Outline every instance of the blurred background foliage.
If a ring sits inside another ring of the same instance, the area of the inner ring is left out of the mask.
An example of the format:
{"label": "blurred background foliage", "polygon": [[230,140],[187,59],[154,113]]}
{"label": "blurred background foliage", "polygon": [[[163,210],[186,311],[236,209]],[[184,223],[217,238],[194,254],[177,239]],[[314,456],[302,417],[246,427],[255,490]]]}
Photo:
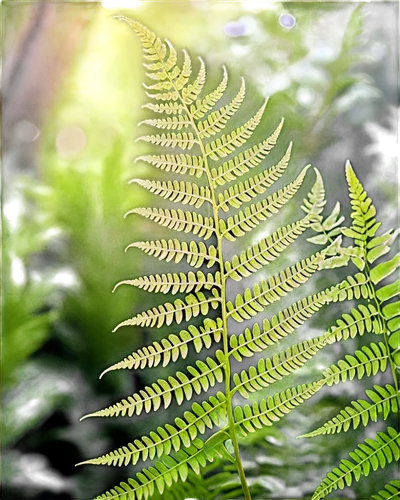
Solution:
{"label": "blurred background foliage", "polygon": [[[328,193],[328,211],[338,199],[347,215],[349,211],[344,178],[344,162],[349,157],[388,228],[398,225],[396,144],[397,110],[398,4],[394,2],[349,3],[343,2],[183,1],[130,1],[128,10],[116,0],[98,2],[3,2],[3,73],[2,96],[3,116],[2,391],[3,499],[63,500],[88,498],[133,474],[116,469],[96,467],[73,468],[75,463],[122,445],[158,425],[161,415],[111,420],[90,419],[79,424],[80,416],[116,401],[154,380],[151,373],[115,373],[98,381],[99,372],[153,338],[153,332],[127,328],[111,334],[116,323],[157,302],[142,291],[120,286],[113,296],[110,291],[118,281],[154,272],[154,260],[134,250],[122,252],[130,242],[151,236],[152,224],[135,217],[123,219],[125,211],[147,203],[147,192],[127,183],[130,178],[153,175],[143,164],[133,164],[133,158],[147,150],[133,139],[140,134],[136,124],[147,115],[141,107],[144,100],[140,46],[127,26],[112,18],[121,12],[140,21],[181,48],[205,59],[210,90],[221,80],[221,64],[227,64],[232,94],[238,89],[242,74],[247,80],[246,114],[252,115],[265,96],[271,95],[262,127],[257,130],[254,141],[262,140],[285,116],[285,126],[273,162],[293,139],[292,177],[308,162],[322,170]],[[363,386],[349,382],[328,397],[322,392],[275,427],[247,439],[244,449],[246,469],[258,498],[306,498],[344,450],[353,448],[363,431],[347,434],[330,446],[328,439],[295,440],[296,436],[308,431],[311,417],[323,420],[335,414],[340,406],[361,395]],[[209,467],[202,482],[195,478],[182,491],[182,498],[234,499],[238,482],[217,464]],[[301,371],[304,381],[317,378],[322,368],[344,354],[334,345]],[[315,322],[302,331],[305,338],[317,334],[338,311],[324,313],[324,326]],[[343,492],[346,498],[367,498],[370,481]],[[319,279],[318,288],[325,287],[336,274],[332,270],[327,278]],[[162,421],[174,419],[175,406],[162,414]],[[293,203],[287,220],[298,219],[298,210]],[[384,483],[389,470],[370,478]],[[174,369],[171,365],[162,372],[163,379]],[[312,251],[304,241],[304,256]]]}

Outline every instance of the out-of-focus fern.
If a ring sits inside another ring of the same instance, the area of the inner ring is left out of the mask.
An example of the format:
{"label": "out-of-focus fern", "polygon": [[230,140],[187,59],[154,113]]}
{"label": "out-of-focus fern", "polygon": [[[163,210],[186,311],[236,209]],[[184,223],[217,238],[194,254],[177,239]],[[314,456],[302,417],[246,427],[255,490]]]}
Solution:
{"label": "out-of-focus fern", "polygon": [[[43,250],[47,245],[51,236],[39,215],[28,217],[22,200],[15,224],[11,224],[4,216],[2,228],[2,278],[1,282],[2,292],[2,347],[1,378],[3,402],[2,435],[2,443],[4,447],[9,446],[31,429],[50,411],[66,403],[65,397],[54,382],[25,384],[38,366],[31,358],[49,338],[50,328],[55,322],[59,315],[57,310],[43,312],[56,283],[43,276],[30,276],[26,271],[33,253]],[[3,469],[3,477],[5,481],[11,480],[16,473],[10,461],[5,461]],[[24,276],[20,284],[14,280],[14,260],[20,264]],[[12,193],[16,199],[21,200],[20,193]],[[29,406],[32,400],[38,401],[34,406]]]}
{"label": "out-of-focus fern", "polygon": [[[367,295],[353,294],[356,300],[368,299],[366,304],[361,303],[349,314],[345,314],[328,333],[338,341],[366,333],[371,333],[382,336],[383,341],[365,346],[353,356],[348,355],[335,366],[330,368],[325,374],[334,383],[345,381],[349,378],[375,375],[379,371],[383,371],[389,364],[393,374],[393,383],[385,386],[375,385],[373,390],[365,391],[369,399],[359,399],[352,402],[321,427],[302,437],[307,437],[344,432],[362,425],[366,426],[371,422],[388,419],[389,415],[399,413],[400,399],[398,383],[398,371],[400,364],[400,302],[398,298],[400,291],[400,280],[387,281],[396,271],[400,264],[400,253],[388,259],[379,259],[390,251],[390,247],[399,232],[391,230],[376,235],[382,223],[376,219],[376,209],[357,177],[351,165],[347,162],[346,173],[352,209],[352,227],[341,229],[341,233],[354,241],[354,248],[339,250],[343,257],[352,253],[352,261],[361,270],[366,282]],[[390,426],[384,431],[378,432],[374,439],[367,439],[354,450],[349,453],[349,458],[342,459],[339,465],[330,472],[314,493],[313,500],[322,499],[334,490],[342,489],[379,468],[383,468],[400,458],[400,432]],[[399,492],[398,481],[394,481],[372,499],[397,498]]]}
{"label": "out-of-focus fern", "polygon": [[[137,207],[127,213],[142,216],[168,229],[195,235],[193,240],[161,239],[135,242],[129,245],[161,260],[187,263],[197,270],[205,264],[209,271],[169,272],[122,281],[152,293],[183,293],[183,297],[156,306],[120,323],[114,330],[127,326],[160,328],[165,325],[188,323],[186,328],[140,349],[106,369],[103,373],[121,369],[141,369],[167,365],[188,356],[189,351],[213,348],[212,354],[204,359],[199,358],[174,375],[156,381],[123,400],[83,417],[131,416],[167,408],[175,401],[178,405],[196,398],[190,409],[174,420],[111,452],[82,463],[98,465],[135,465],[140,461],[156,461],[97,499],[139,500],[165,494],[178,499],[187,486],[196,482],[195,476],[212,463],[231,462],[237,470],[244,499],[249,500],[251,496],[240,454],[238,438],[272,425],[315,394],[325,385],[385,370],[387,363],[392,363],[387,343],[372,343],[327,370],[321,380],[265,394],[265,389],[298,370],[324,347],[337,340],[370,330],[383,324],[378,305],[359,306],[324,335],[295,344],[271,356],[263,357],[239,372],[233,363],[263,352],[297,329],[327,304],[359,297],[372,301],[374,294],[368,274],[361,272],[325,289],[297,300],[261,323],[255,323],[237,335],[229,331],[232,323],[249,320],[309,281],[320,268],[347,265],[349,258],[341,246],[339,206],[324,219],[325,192],[321,176],[317,171],[314,185],[303,202],[304,218],[292,221],[227,259],[229,245],[281,212],[287,203],[292,203],[307,174],[308,166],[293,180],[271,194],[264,193],[286,173],[292,147],[289,143],[281,159],[273,166],[252,176],[252,170],[261,164],[277,143],[283,122],[278,123],[265,140],[249,147],[248,142],[262,119],[267,102],[240,126],[227,131],[233,116],[240,111],[245,92],[245,81],[228,103],[227,71],[224,67],[221,84],[207,94],[205,65],[201,58],[197,75],[192,76],[192,61],[185,50],[181,57],[168,40],[163,41],[150,30],[134,20],[122,18],[133,28],[142,43],[147,75],[154,83],[145,86],[152,101],[145,106],[156,114],[142,124],[160,129],[161,133],[144,135],[138,139],[157,147],[153,154],[139,156],[138,160],[173,174],[190,176],[183,181],[176,179],[160,181],[134,179],[136,183],[165,200],[182,204],[183,208]],[[314,241],[323,245],[321,250],[260,281],[228,301],[227,292],[233,281],[245,280],[280,256],[310,227],[319,233]],[[245,398],[261,389],[264,397],[250,405],[236,404],[236,393]],[[201,324],[189,323],[200,315],[204,318]],[[379,446],[385,447],[386,437],[379,435]],[[202,395],[211,389],[212,393],[206,400]],[[228,104],[217,107],[220,100]]]}
{"label": "out-of-focus fern", "polygon": [[323,63],[323,69],[328,76],[327,84],[323,88],[319,100],[315,103],[309,116],[309,120],[303,131],[304,141],[304,150],[307,157],[312,156],[320,147],[323,143],[326,149],[334,140],[331,130],[332,124],[340,113],[340,109],[336,105],[338,99],[344,90],[363,80],[361,76],[354,71],[358,65],[369,61],[369,57],[359,49],[364,45],[363,37],[366,32],[365,7],[361,4],[351,10],[345,28],[339,32],[337,56],[328,61]]}

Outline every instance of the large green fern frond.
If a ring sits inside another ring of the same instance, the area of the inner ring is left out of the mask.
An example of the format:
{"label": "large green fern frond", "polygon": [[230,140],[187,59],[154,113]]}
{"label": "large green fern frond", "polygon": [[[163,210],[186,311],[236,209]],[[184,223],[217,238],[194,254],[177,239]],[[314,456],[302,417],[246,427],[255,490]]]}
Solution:
{"label": "large green fern frond", "polygon": [[[221,82],[212,91],[207,91],[206,65],[201,58],[193,63],[188,52],[178,53],[169,40],[163,40],[139,22],[121,17],[132,27],[142,43],[146,73],[151,82],[144,85],[149,101],[143,106],[154,114],[140,123],[147,129],[139,139],[152,147],[150,152],[135,159],[172,176],[166,180],[133,178],[131,182],[145,189],[159,201],[177,204],[176,208],[154,206],[133,208],[127,214],[139,215],[156,223],[155,230],[184,232],[182,241],[174,238],[132,242],[127,248],[136,249],[172,265],[185,262],[195,270],[177,269],[126,279],[117,284],[134,286],[148,293],[171,294],[175,297],[121,322],[114,330],[124,327],[162,328],[187,323],[177,334],[172,330],[110,366],[102,374],[122,369],[159,368],[200,353],[190,365],[150,382],[131,396],[85,417],[134,416],[169,407],[174,400],[179,405],[196,398],[190,410],[123,446],[101,456],[82,462],[97,465],[136,465],[138,461],[157,460],[132,478],[100,496],[98,500],[146,500],[171,488],[171,498],[177,498],[172,488],[179,481],[192,481],[194,475],[216,458],[230,462],[237,468],[245,500],[251,499],[239,450],[238,436],[272,425],[310,398],[324,386],[383,371],[391,361],[385,328],[390,328],[395,340],[398,327],[398,316],[391,301],[399,293],[398,286],[374,288],[400,265],[397,256],[385,265],[378,264],[371,271],[364,260],[371,264],[387,252],[397,232],[376,236],[378,225],[372,205],[349,168],[347,176],[354,197],[354,227],[342,232],[339,203],[324,219],[325,189],[320,173],[315,169],[316,180],[301,205],[306,216],[296,221],[286,221],[267,235],[230,253],[229,244],[250,233],[264,221],[283,213],[306,181],[309,164],[294,178],[289,176],[274,193],[274,183],[286,175],[293,146],[291,142],[272,165],[262,165],[279,140],[284,119],[254,144],[250,140],[263,121],[268,98],[248,119],[241,116],[245,95],[244,79],[231,96],[228,90],[228,72],[224,67]],[[326,370],[321,380],[271,393],[268,387],[278,381],[282,382],[329,344],[369,332],[383,334],[384,342],[363,347]],[[251,324],[243,333],[233,334],[229,330],[231,320],[246,321],[305,283],[320,270],[347,264],[351,258],[360,271],[337,284],[298,300],[259,324]],[[299,328],[325,305],[349,300],[362,300],[319,337],[296,343],[239,371],[234,363],[264,351]],[[358,418],[363,421],[396,410],[394,392],[386,386],[368,394],[373,403],[355,402],[324,427],[321,433],[332,433],[349,426],[347,419],[355,426]],[[226,299],[233,282],[248,278],[288,250],[310,227],[317,235],[307,239],[323,247],[311,257],[295,256],[281,271],[276,267],[270,276],[244,287],[243,294],[233,288],[232,301]],[[261,389],[266,392],[260,402],[242,406],[235,405],[235,393],[245,396]],[[358,243],[353,247],[343,248],[343,237],[356,234]],[[210,436],[204,443],[198,436],[207,432]],[[203,357],[202,349],[211,349],[211,356]],[[233,449],[231,454],[225,446],[230,439]],[[357,416],[358,404],[366,411]],[[173,176],[189,176],[180,181]],[[214,395],[203,396],[212,389]]]}

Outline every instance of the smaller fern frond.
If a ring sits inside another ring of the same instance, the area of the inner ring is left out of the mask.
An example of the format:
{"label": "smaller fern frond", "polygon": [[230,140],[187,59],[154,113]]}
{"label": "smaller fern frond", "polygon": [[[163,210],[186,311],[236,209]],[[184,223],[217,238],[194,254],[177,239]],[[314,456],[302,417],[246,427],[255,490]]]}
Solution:
{"label": "smaller fern frond", "polygon": [[148,436],[144,436],[121,448],[112,451],[100,457],[87,460],[77,465],[87,464],[98,465],[120,466],[129,464],[134,465],[140,460],[145,461],[148,459],[152,460],[163,455],[168,455],[173,451],[177,452],[183,447],[190,448],[191,441],[195,440],[199,433],[204,434],[206,430],[222,424],[226,419],[226,398],[222,392],[218,392],[215,396],[211,396],[208,401],[192,404],[192,412],[186,411],[182,417],[175,418],[175,426],[168,424],[163,427],[158,427],[156,431],[152,431]]}
{"label": "smaller fern frond", "polygon": [[179,324],[183,321],[189,321],[192,317],[196,317],[200,315],[208,315],[210,308],[215,309],[219,307],[221,300],[219,292],[215,287],[211,289],[212,296],[206,297],[203,292],[197,292],[188,295],[183,299],[177,299],[172,303],[168,302],[138,314],[135,316],[118,324],[113,330],[113,332],[124,326],[140,326],[155,327],[159,328],[165,324],[169,325],[173,322]]}
{"label": "smaller fern frond", "polygon": [[291,142],[284,155],[278,163],[267,170],[246,180],[246,181],[237,183],[218,195],[218,207],[227,212],[231,207],[236,208],[240,208],[242,204],[263,193],[276,181],[281,177],[287,166],[290,159],[292,144]]}
{"label": "smaller fern frond", "polygon": [[133,353],[123,360],[113,365],[102,372],[100,378],[106,373],[112,371],[122,369],[141,369],[155,367],[162,363],[163,368],[171,361],[175,362],[180,357],[185,360],[189,352],[189,346],[192,342],[197,353],[201,351],[203,347],[210,348],[213,343],[221,340],[223,329],[222,321],[219,317],[215,321],[207,317],[204,321],[203,326],[197,327],[193,325],[189,325],[187,330],[183,330],[177,335],[171,334],[166,338],[154,342],[150,345],[142,348]]}
{"label": "smaller fern frond", "polygon": [[305,167],[296,179],[291,183],[259,202],[246,207],[244,211],[240,211],[234,216],[228,218],[225,222],[222,218],[220,221],[220,230],[222,235],[230,241],[235,241],[237,237],[240,237],[252,230],[261,222],[274,215],[294,196],[301,186],[307,171],[309,167]]}
{"label": "smaller fern frond", "polygon": [[224,163],[220,166],[211,168],[211,175],[213,179],[215,187],[234,180],[248,172],[251,169],[259,165],[263,159],[267,156],[276,144],[283,126],[284,121],[283,118],[272,134],[262,142],[252,147],[245,151],[239,153],[238,155]]}
{"label": "smaller fern frond", "polygon": [[322,177],[318,169],[314,168],[316,179],[312,188],[310,192],[308,193],[307,198],[303,199],[303,204],[301,207],[302,209],[307,215],[312,216],[315,221],[321,221],[322,217],[321,214],[326,204],[325,193],[325,189]]}
{"label": "smaller fern frond", "polygon": [[217,161],[221,158],[225,157],[232,153],[236,149],[244,144],[249,139],[260,122],[267,104],[267,99],[256,114],[243,125],[230,133],[225,135],[225,134],[210,143],[207,143],[205,147],[205,154],[213,160]]}
{"label": "smaller fern frond", "polygon": [[318,253],[308,258],[301,261],[281,272],[277,275],[271,277],[254,286],[253,291],[246,289],[243,295],[239,293],[236,297],[234,305],[230,300],[227,304],[227,316],[232,318],[239,322],[249,319],[265,309],[268,305],[281,299],[294,289],[307,282],[314,272],[318,270],[319,264],[324,257],[323,253]]}
{"label": "smaller fern frond", "polygon": [[201,271],[197,271],[196,273],[190,272],[187,274],[180,272],[179,274],[175,273],[159,274],[140,277],[130,280],[124,280],[120,282],[114,287],[113,292],[119,285],[131,285],[150,292],[158,293],[160,292],[165,294],[169,293],[173,294],[180,293],[198,292],[200,289],[204,288],[208,290],[215,286],[220,287],[221,285],[219,272],[214,274],[210,273],[205,274]]}
{"label": "smaller fern frond", "polygon": [[137,248],[148,254],[157,258],[168,262],[173,261],[178,264],[185,257],[188,264],[195,268],[200,268],[204,263],[209,268],[213,266],[217,260],[217,249],[212,245],[207,247],[202,241],[198,242],[192,241],[188,243],[184,241],[182,242],[176,239],[171,240],[144,241],[131,243],[126,249],[133,248]]}
{"label": "smaller fern frond", "polygon": [[364,427],[371,421],[377,422],[378,414],[382,414],[384,421],[391,412],[396,413],[399,411],[399,406],[396,388],[388,384],[384,387],[374,386],[375,391],[369,390],[365,391],[372,403],[361,399],[351,402],[351,406],[348,406],[337,415],[327,422],[321,427],[309,433],[303,435],[298,437],[314,437],[320,435],[332,434],[341,432],[345,432],[351,428],[351,425],[355,430],[361,423]]}
{"label": "smaller fern frond", "polygon": [[267,399],[263,399],[259,402],[254,402],[251,406],[247,404],[242,407],[237,405],[234,409],[235,427],[243,436],[261,429],[266,426],[271,426],[295,408],[311,397],[323,387],[323,382],[317,382],[309,384],[305,384],[294,387],[268,397]]}
{"label": "smaller fern frond", "polygon": [[374,495],[372,495],[372,499],[375,500],[391,500],[398,499],[400,496],[400,480],[394,480],[385,486],[384,490],[381,490],[378,494]]}
{"label": "smaller fern frond", "polygon": [[132,179],[130,183],[134,182],[145,188],[151,192],[165,199],[178,203],[187,204],[199,209],[203,204],[205,202],[212,203],[210,191],[209,187],[199,186],[195,183],[180,181],[154,181],[138,179]]}
{"label": "smaller fern frond", "polygon": [[233,393],[237,391],[244,397],[248,398],[249,394],[265,388],[289,375],[300,368],[309,360],[321,349],[326,345],[326,340],[323,336],[302,342],[276,354],[271,358],[261,358],[256,366],[250,366],[248,370],[243,370],[240,374],[235,373],[233,379],[234,386]]}
{"label": "smaller fern frond", "polygon": [[288,225],[284,227],[280,228],[271,235],[264,238],[250,247],[239,255],[235,255],[230,262],[225,262],[225,266],[226,276],[238,281],[249,276],[274,260],[309,227],[309,219],[306,217],[296,222]]}
{"label": "smaller fern frond", "polygon": [[177,173],[182,175],[187,173],[198,178],[200,178],[205,170],[203,159],[201,156],[196,156],[185,154],[167,154],[165,155],[143,155],[136,158],[134,162],[140,161],[144,161],[162,170]]}
{"label": "smaller fern frond", "polygon": [[323,372],[323,379],[328,386],[349,380],[353,380],[356,375],[360,379],[365,375],[376,375],[380,371],[385,372],[389,357],[385,344],[381,342],[378,344],[374,343],[364,346],[359,350],[355,351],[354,356],[347,354],[345,358],[339,361]]}
{"label": "smaller fern frond", "polygon": [[165,227],[178,231],[182,231],[186,233],[190,232],[203,238],[206,240],[210,238],[215,231],[214,226],[214,221],[212,217],[205,217],[196,212],[187,211],[185,212],[180,209],[175,210],[142,207],[133,209],[127,212],[125,216],[132,214],[137,214],[149,219]]}
{"label": "smaller fern frond", "polygon": [[346,162],[346,177],[349,188],[349,194],[351,199],[352,211],[351,216],[353,220],[352,226],[349,228],[344,228],[343,233],[344,235],[354,239],[356,246],[365,247],[368,238],[373,238],[381,224],[380,222],[376,222],[375,216],[376,214],[376,210],[371,200],[368,196],[362,185],[355,174],[350,162]]}
{"label": "smaller fern frond", "polygon": [[372,470],[376,471],[379,467],[383,468],[394,460],[398,461],[400,457],[400,434],[394,428],[389,427],[386,432],[378,432],[375,439],[366,439],[364,443],[359,444],[355,450],[348,454],[352,460],[344,459],[340,462],[339,466],[333,469],[322,482],[313,495],[312,500],[320,500],[333,491],[338,489],[343,489],[347,486],[351,486],[353,480],[359,481],[361,475],[368,476]]}
{"label": "smaller fern frond", "polygon": [[191,378],[182,372],[177,372],[174,377],[170,376],[167,380],[159,379],[150,386],[148,386],[129,397],[108,407],[84,416],[81,420],[91,417],[108,417],[140,415],[143,410],[147,413],[158,410],[163,403],[164,408],[168,408],[174,398],[179,406],[185,400],[190,400],[195,392],[197,394],[208,391],[209,387],[214,387],[216,383],[221,383],[223,379],[224,353],[218,349],[215,354],[217,361],[208,356],[205,361],[197,360],[194,366],[189,366],[186,368]]}

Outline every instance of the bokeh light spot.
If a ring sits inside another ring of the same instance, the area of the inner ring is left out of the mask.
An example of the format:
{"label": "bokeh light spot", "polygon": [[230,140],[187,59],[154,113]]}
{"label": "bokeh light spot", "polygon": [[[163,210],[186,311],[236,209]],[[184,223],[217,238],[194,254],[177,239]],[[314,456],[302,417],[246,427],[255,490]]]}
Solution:
{"label": "bokeh light spot", "polygon": [[39,130],[34,124],[27,120],[21,120],[16,123],[14,130],[16,138],[21,142],[32,142],[36,140],[40,134]]}
{"label": "bokeh light spot", "polygon": [[281,14],[279,18],[279,22],[281,26],[287,29],[291,29],[295,26],[296,22],[295,17],[292,15],[288,13],[283,13],[285,14]]}
{"label": "bokeh light spot", "polygon": [[237,20],[239,21],[232,21],[226,24],[224,30],[227,35],[231,37],[235,37],[242,36],[246,34],[246,27],[245,23],[241,20]]}
{"label": "bokeh light spot", "polygon": [[78,154],[85,148],[86,144],[86,136],[84,132],[81,128],[77,127],[64,127],[58,134],[56,140],[56,144],[57,152],[62,156],[70,156]]}

